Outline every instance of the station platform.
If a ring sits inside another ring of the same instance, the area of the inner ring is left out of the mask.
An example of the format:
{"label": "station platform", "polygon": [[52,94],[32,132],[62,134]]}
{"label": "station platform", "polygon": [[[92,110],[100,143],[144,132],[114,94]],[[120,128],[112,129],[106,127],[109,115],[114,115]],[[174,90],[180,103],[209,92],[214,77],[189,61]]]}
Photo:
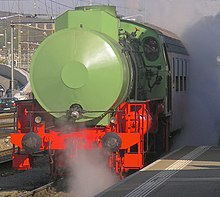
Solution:
{"label": "station platform", "polygon": [[96,197],[141,197],[185,197],[220,197],[220,146],[207,146],[191,147],[187,146],[172,152],[139,171],[133,174],[99,194]]}

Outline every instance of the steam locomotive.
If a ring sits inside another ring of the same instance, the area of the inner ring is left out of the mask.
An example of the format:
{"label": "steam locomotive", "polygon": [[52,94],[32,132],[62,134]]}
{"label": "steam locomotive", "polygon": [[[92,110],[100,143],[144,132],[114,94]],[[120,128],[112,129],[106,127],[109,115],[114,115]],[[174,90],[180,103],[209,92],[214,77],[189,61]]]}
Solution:
{"label": "steam locomotive", "polygon": [[107,153],[108,164],[117,174],[122,175],[130,170],[138,170],[144,167],[151,154],[160,154],[169,150],[171,137],[174,131],[180,130],[183,126],[182,120],[183,110],[183,100],[187,92],[188,82],[189,56],[181,41],[172,33],[152,25],[140,23],[130,20],[124,20],[116,15],[116,8],[112,6],[83,6],[67,12],[57,18],[55,24],[55,33],[44,40],[34,55],[30,70],[30,80],[34,98],[35,99],[17,102],[17,131],[11,134],[11,141],[13,145],[13,167],[20,170],[27,170],[33,167],[33,154],[39,151],[44,151],[48,153],[50,160],[51,175],[60,174],[68,165],[67,159],[77,160],[81,150],[86,151],[97,149]]}

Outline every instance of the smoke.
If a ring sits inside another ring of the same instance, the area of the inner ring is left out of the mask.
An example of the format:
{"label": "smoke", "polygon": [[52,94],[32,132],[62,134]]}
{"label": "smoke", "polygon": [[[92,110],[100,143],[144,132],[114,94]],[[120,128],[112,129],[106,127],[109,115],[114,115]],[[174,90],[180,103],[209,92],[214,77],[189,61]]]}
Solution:
{"label": "smoke", "polygon": [[[97,147],[97,143],[94,138],[94,133],[89,132],[85,122],[74,124],[72,119],[68,119],[64,116],[56,121],[56,125],[63,134],[64,135],[69,133],[70,137],[65,139],[65,150],[59,156],[59,151],[57,155],[58,161],[56,166],[59,172],[59,167],[67,173],[67,183],[68,192],[71,196],[84,197],[91,197],[99,193],[108,187],[109,187],[118,181],[118,176],[115,175],[113,171],[111,171],[108,165],[109,153],[102,149]],[[66,169],[62,169],[65,164]]]}
{"label": "smoke", "polygon": [[127,8],[131,10],[132,12],[132,14],[137,13],[141,10],[141,4],[140,0],[126,0],[125,3]]}
{"label": "smoke", "polygon": [[57,120],[56,124],[59,128],[59,130],[66,134],[70,133],[75,132],[75,137],[72,136],[65,140],[65,150],[62,156],[58,157],[61,165],[65,164],[67,168],[66,170],[67,174],[67,185],[69,192],[71,196],[84,197],[91,197],[99,193],[105,189],[109,187],[118,181],[118,176],[115,175],[113,171],[111,171],[108,165],[108,159],[109,154],[103,149],[97,147],[97,143],[93,142],[90,133],[84,132],[87,128],[85,122],[75,124],[73,128],[73,122],[67,121],[65,117],[63,117],[59,120]]}
{"label": "smoke", "polygon": [[95,149],[91,150],[87,150],[79,151],[77,157],[78,158],[73,158],[74,160],[70,161],[71,167],[71,172],[72,174],[69,180],[69,186],[70,192],[74,195],[81,197],[91,197],[97,194],[118,181],[118,178],[112,173],[108,167],[107,162],[107,160],[101,150]]}
{"label": "smoke", "polygon": [[217,66],[216,57],[220,55],[220,14],[218,14],[220,7],[220,2],[212,0],[201,0],[197,1],[193,0],[187,0],[183,1],[175,0],[147,0],[146,3],[145,15],[148,22],[160,26],[176,33],[184,43],[191,57],[191,63],[189,73],[190,80],[188,97],[184,103],[186,111],[185,124],[185,128],[182,132],[175,146],[190,145],[214,145],[218,143],[218,139],[220,135],[220,121],[219,117],[220,111],[220,105],[219,101],[220,97],[220,66]]}
{"label": "smoke", "polygon": [[218,144],[220,133],[220,121],[219,117],[220,111],[220,105],[219,101],[220,97],[220,77],[220,68],[217,64],[216,57],[220,55],[220,42],[218,42],[220,35],[220,14],[213,16],[207,16],[203,17],[196,23],[185,31],[182,36],[192,58],[191,62],[190,77],[190,85],[189,96],[187,102],[187,106],[186,129],[184,130],[185,134],[182,138],[182,143],[192,144],[201,145],[199,144],[208,145],[214,145]]}
{"label": "smoke", "polygon": [[219,1],[211,0],[186,0],[182,1],[176,0],[146,0],[144,5],[142,9],[144,10],[146,16],[146,20],[150,23],[163,27],[179,35],[180,37],[186,30],[186,29],[192,26],[202,18],[206,16],[212,15],[213,16],[217,14],[219,12],[220,8],[220,3]]}

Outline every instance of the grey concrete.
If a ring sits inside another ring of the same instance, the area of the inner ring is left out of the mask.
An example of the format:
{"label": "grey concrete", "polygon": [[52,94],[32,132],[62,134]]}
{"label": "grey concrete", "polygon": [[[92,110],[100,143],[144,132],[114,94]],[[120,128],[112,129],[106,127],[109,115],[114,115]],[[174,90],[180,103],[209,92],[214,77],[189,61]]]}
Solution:
{"label": "grey concrete", "polygon": [[[9,89],[11,77],[11,67],[7,65],[0,64],[0,84],[5,90]],[[14,68],[14,81],[20,86],[24,86],[28,84],[29,80],[29,73],[21,69]],[[15,82],[15,89],[17,88]]]}
{"label": "grey concrete", "polygon": [[[188,164],[182,169],[174,173],[163,182],[157,187],[153,188],[149,194],[145,195],[133,195],[136,196],[163,197],[215,197],[220,196],[220,147],[218,146],[211,147],[199,156],[194,159],[191,162],[182,160],[183,156],[193,151],[197,147],[185,147],[157,161],[143,170],[138,172],[134,174],[117,184],[106,190],[102,193],[96,196],[102,196],[106,197],[115,196],[119,197],[121,196],[125,196],[139,186],[151,179],[156,175],[160,173],[171,173],[167,168],[173,164],[177,161],[188,162]],[[151,180],[151,182],[155,182],[159,180],[156,179],[155,180]],[[142,188],[143,191],[148,188]]]}
{"label": "grey concrete", "polygon": [[[16,80],[23,85],[23,86],[27,84],[29,80],[29,73],[21,69],[19,69],[15,68],[14,71],[14,79]],[[9,79],[11,79],[11,67],[7,65],[0,64],[0,75],[5,77]]]}

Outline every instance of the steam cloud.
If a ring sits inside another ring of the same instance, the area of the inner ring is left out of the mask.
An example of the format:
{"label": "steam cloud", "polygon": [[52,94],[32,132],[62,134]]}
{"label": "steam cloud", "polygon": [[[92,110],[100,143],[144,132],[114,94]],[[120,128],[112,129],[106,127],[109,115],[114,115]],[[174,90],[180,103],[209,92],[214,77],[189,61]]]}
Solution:
{"label": "steam cloud", "polygon": [[[175,0],[142,0],[137,1],[124,1],[134,12],[128,14],[137,14],[137,9],[142,8],[141,14],[143,14],[147,22],[160,26],[176,33],[181,39],[185,45],[191,57],[191,67],[189,71],[190,80],[188,97],[185,101],[184,106],[186,110],[185,127],[176,143],[176,147],[186,145],[214,145],[219,142],[220,132],[220,120],[219,116],[220,112],[220,67],[216,62],[216,57],[220,55],[220,14],[218,14],[220,7],[220,2],[211,0],[187,0],[183,1]],[[100,153],[90,154],[82,152],[79,160],[73,164],[73,178],[70,185],[75,194],[76,190],[79,196],[92,196],[115,182],[115,177],[112,177],[112,173],[108,171],[107,167],[101,158]]]}
{"label": "steam cloud", "polygon": [[71,166],[71,171],[72,175],[70,178],[69,184],[70,192],[74,195],[81,197],[91,197],[97,194],[118,181],[118,177],[111,172],[107,165],[107,161],[106,159],[100,150],[96,149],[93,150],[85,151],[80,151],[77,158],[75,158],[75,161],[70,161]]}
{"label": "steam cloud", "polygon": [[152,23],[170,30],[179,35],[188,50],[191,57],[191,67],[189,71],[190,80],[189,89],[189,94],[184,104],[186,109],[185,128],[177,142],[175,147],[186,145],[214,145],[218,143],[220,134],[220,121],[219,117],[220,111],[220,105],[219,101],[220,95],[220,66],[217,66],[216,57],[220,55],[220,14],[218,14],[220,7],[220,2],[212,0],[199,0],[201,1],[188,0],[181,2],[178,0],[147,0],[145,12],[148,22]]}
{"label": "steam cloud", "polygon": [[220,68],[217,64],[216,57],[220,55],[220,42],[218,42],[220,34],[220,13],[215,16],[206,16],[202,18],[195,24],[184,32],[183,37],[185,41],[185,44],[188,48],[192,59],[190,73],[190,85],[189,96],[187,101],[188,105],[187,106],[188,110],[187,112],[188,116],[186,117],[187,125],[184,136],[183,141],[188,144],[205,145],[214,145],[218,144],[220,133],[220,121],[219,117],[220,111],[220,105],[219,101],[220,95]]}
{"label": "steam cloud", "polygon": [[[160,26],[176,33],[181,39],[185,45],[191,57],[191,67],[189,71],[190,80],[189,89],[189,95],[184,104],[186,109],[185,128],[177,142],[175,147],[186,145],[214,145],[219,142],[220,132],[220,120],[219,116],[220,112],[220,66],[217,66],[216,57],[220,55],[220,14],[218,14],[220,7],[220,2],[212,0],[187,0],[183,1],[175,0],[140,0],[132,1],[124,1],[131,11],[130,15],[140,12],[145,18],[147,22]],[[71,190],[79,196],[88,197],[93,196],[107,187],[111,185],[117,180],[108,169],[104,160],[99,151],[91,153],[81,152],[80,157],[72,165],[72,171],[73,175],[70,184]]]}
{"label": "steam cloud", "polygon": [[185,111],[185,128],[177,140],[175,147],[186,145],[214,145],[219,143],[220,131],[220,121],[219,117],[220,111],[220,105],[219,101],[220,95],[220,65],[217,66],[216,57],[220,55],[220,14],[218,14],[220,7],[220,1],[212,0],[201,0],[197,1],[193,0],[187,0],[183,1],[175,0],[140,0],[138,1],[124,1],[129,8],[133,10],[133,14],[137,14],[137,9],[143,15],[146,21],[169,30],[177,34],[185,45],[191,57],[191,67],[188,73],[190,77],[189,94],[184,104]]}

